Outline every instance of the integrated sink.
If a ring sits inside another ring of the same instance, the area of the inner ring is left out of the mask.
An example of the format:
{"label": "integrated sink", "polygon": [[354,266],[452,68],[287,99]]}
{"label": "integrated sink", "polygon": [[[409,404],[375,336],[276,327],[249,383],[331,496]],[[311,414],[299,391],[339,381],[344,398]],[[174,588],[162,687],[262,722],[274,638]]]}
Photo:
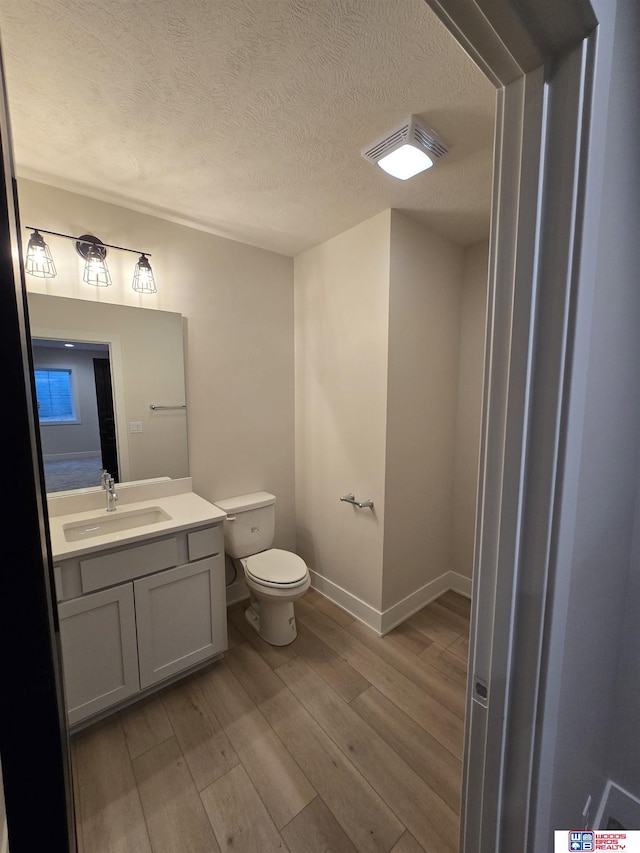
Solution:
{"label": "integrated sink", "polygon": [[128,530],[132,530],[161,522],[171,521],[172,517],[160,507],[154,506],[136,510],[126,511],[117,510],[107,514],[106,510],[100,515],[84,520],[63,525],[64,538],[68,542],[74,542]]}

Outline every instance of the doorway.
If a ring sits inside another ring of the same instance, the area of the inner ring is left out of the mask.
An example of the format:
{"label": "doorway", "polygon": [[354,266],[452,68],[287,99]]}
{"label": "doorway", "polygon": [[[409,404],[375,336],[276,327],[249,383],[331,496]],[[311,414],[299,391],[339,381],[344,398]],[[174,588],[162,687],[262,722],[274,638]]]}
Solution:
{"label": "doorway", "polygon": [[112,387],[110,348],[106,343],[34,337],[32,343],[40,432],[47,493],[100,486],[102,471],[106,469],[118,483],[119,474],[115,411]]}

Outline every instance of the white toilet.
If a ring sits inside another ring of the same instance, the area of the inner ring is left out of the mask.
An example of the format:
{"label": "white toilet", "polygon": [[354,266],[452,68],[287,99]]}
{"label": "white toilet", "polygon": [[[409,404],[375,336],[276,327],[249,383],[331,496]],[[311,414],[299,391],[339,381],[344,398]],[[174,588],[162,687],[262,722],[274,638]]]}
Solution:
{"label": "white toilet", "polygon": [[275,496],[266,492],[258,492],[217,501],[216,505],[227,514],[224,524],[225,551],[234,561],[238,561],[244,571],[245,579],[251,595],[251,603],[245,614],[248,622],[266,642],[278,646],[290,644],[297,636],[293,601],[303,595],[310,586],[310,575],[304,560],[292,552],[271,548],[275,531]]}

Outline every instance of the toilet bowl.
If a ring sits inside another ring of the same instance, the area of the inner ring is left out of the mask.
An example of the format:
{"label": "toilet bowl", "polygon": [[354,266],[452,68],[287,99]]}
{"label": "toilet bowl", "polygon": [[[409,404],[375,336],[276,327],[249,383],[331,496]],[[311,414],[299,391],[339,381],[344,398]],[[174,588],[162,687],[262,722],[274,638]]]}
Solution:
{"label": "toilet bowl", "polygon": [[245,614],[247,620],[265,641],[273,645],[285,645],[293,641],[297,635],[294,607],[293,602],[304,594],[310,586],[310,576],[306,565],[302,559],[293,553],[277,549],[268,550],[240,560],[244,570],[245,579],[251,595],[251,603]]}
{"label": "toilet bowl", "polygon": [[290,644],[297,635],[293,602],[304,594],[310,586],[310,575],[304,560],[292,552],[271,548],[275,531],[275,496],[265,492],[259,492],[219,501],[215,504],[227,514],[224,524],[225,551],[242,570],[250,593],[250,604],[245,613],[247,621],[265,641],[272,645],[280,646]]}

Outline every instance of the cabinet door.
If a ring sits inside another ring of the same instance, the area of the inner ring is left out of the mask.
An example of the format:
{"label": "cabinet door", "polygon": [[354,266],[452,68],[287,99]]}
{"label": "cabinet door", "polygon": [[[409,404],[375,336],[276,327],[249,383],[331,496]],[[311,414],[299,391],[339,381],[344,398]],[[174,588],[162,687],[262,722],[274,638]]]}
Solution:
{"label": "cabinet door", "polygon": [[224,581],[224,558],[218,555],[139,579],[134,582],[137,623],[140,682],[143,689],[170,677],[226,649],[227,643],[226,614],[226,601]]}
{"label": "cabinet door", "polygon": [[125,699],[139,691],[139,683],[133,591],[133,584],[129,583],[62,603],[58,606],[63,661],[64,683],[70,724],[76,723]]}

